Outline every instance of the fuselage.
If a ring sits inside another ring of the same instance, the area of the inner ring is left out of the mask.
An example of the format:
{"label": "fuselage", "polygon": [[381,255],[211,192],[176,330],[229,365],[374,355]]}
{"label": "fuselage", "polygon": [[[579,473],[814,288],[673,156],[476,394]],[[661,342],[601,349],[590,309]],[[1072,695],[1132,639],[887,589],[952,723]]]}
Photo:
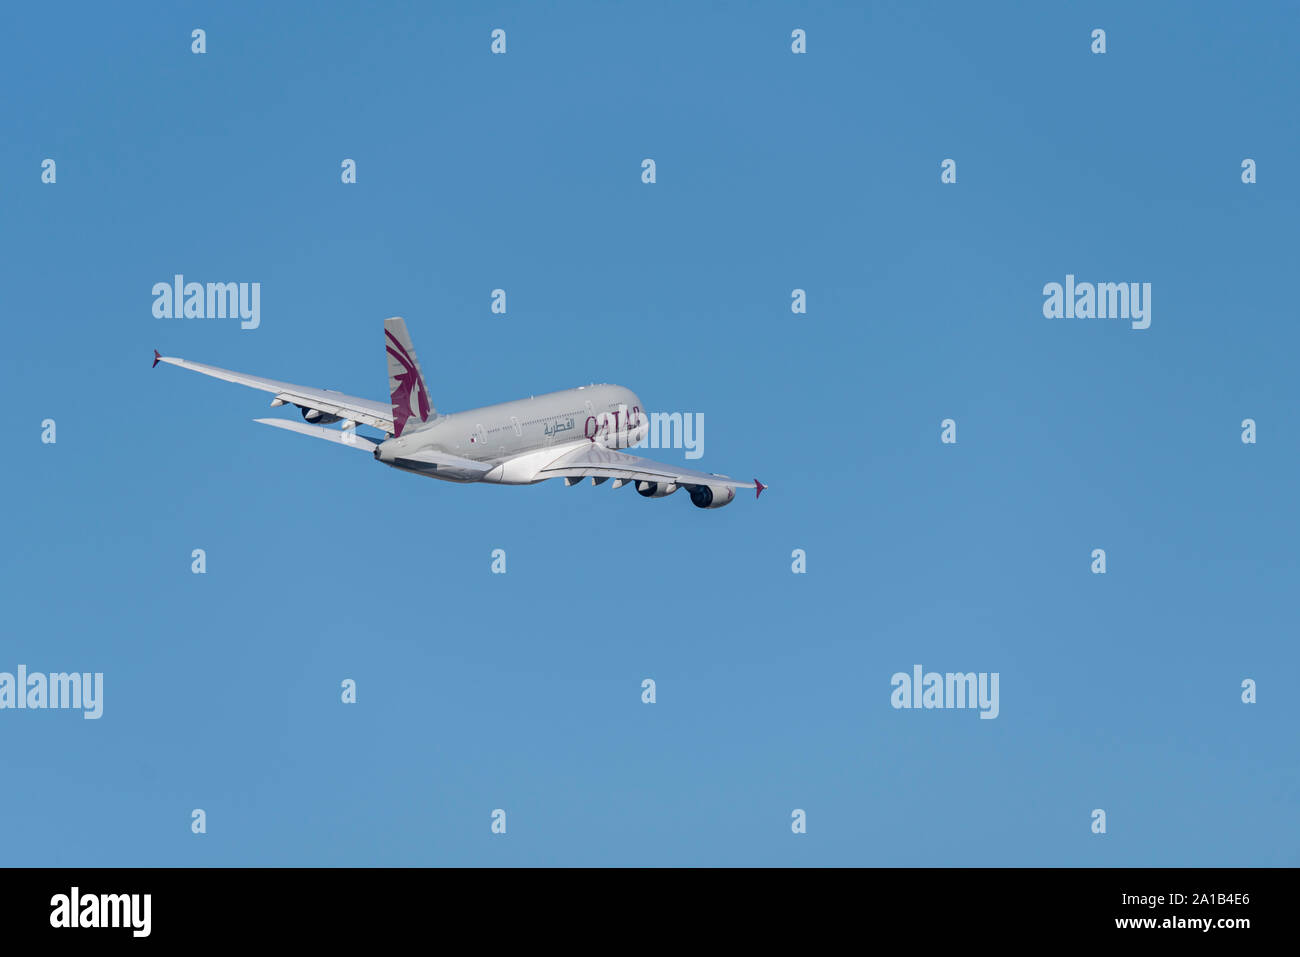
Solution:
{"label": "fuselage", "polygon": [[[632,391],[617,385],[595,384],[443,415],[425,424],[410,423],[401,435],[382,442],[375,452],[376,459],[393,467],[449,481],[483,481],[504,484],[532,484],[538,471],[572,448],[593,442],[612,449],[631,448],[648,433],[648,418],[639,399]],[[440,452],[492,467],[489,471],[441,466],[435,469],[419,461],[420,451]]]}

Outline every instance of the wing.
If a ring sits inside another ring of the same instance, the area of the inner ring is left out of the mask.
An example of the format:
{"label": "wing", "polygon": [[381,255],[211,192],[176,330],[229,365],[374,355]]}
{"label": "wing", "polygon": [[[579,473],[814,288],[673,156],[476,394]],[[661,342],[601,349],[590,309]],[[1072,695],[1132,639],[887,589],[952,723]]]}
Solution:
{"label": "wing", "polygon": [[366,424],[391,434],[393,430],[392,404],[350,396],[331,390],[322,390],[244,374],[179,358],[161,356],[155,350],[154,365],[162,362],[274,394],[273,405],[291,404]]}
{"label": "wing", "polygon": [[756,497],[767,487],[758,481],[746,482],[733,479],[728,476],[701,472],[670,465],[612,450],[593,443],[579,448],[563,455],[537,473],[539,479],[558,477],[577,478],[588,476],[621,479],[625,481],[673,482],[685,486],[699,485],[722,486],[737,488],[756,488]]}

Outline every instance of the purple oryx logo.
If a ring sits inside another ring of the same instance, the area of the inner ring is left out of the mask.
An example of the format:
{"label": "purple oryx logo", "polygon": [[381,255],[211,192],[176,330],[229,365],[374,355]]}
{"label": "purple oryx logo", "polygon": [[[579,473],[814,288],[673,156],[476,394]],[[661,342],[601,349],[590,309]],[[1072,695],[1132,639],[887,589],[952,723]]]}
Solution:
{"label": "purple oryx logo", "polygon": [[[384,330],[387,339],[386,352],[403,367],[403,372],[392,376],[394,382],[390,385],[395,434],[401,436],[406,422],[412,415],[417,415],[420,421],[425,421],[429,416],[431,405],[423,382],[415,362],[390,331]],[[418,402],[418,411],[412,400],[413,391]]]}

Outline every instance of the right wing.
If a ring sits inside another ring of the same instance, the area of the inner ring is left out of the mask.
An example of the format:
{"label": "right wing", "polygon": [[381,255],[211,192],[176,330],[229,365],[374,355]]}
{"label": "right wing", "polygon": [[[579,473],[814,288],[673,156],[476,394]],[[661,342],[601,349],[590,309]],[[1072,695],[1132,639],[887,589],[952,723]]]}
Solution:
{"label": "right wing", "polygon": [[670,482],[685,486],[701,485],[756,489],[756,497],[768,487],[757,481],[746,482],[715,473],[707,473],[662,463],[610,449],[593,443],[581,446],[561,456],[535,474],[538,479],[561,477],[572,480],[584,477],[621,479],[625,481]]}
{"label": "right wing", "polygon": [[291,404],[366,424],[390,434],[394,433],[392,405],[387,402],[381,402],[350,396],[331,390],[322,390],[244,374],[179,358],[161,356],[155,350],[154,365],[162,362],[274,394],[273,404]]}

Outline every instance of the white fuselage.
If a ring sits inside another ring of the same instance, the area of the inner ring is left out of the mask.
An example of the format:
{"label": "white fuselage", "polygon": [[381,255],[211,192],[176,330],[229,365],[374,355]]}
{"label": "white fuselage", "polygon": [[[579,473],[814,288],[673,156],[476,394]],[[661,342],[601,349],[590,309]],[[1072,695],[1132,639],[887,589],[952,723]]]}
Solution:
{"label": "white fuselage", "polygon": [[[393,467],[453,482],[483,481],[504,484],[531,484],[539,480],[536,473],[566,452],[591,442],[614,450],[634,446],[648,433],[648,417],[638,397],[627,388],[602,384],[576,388],[444,415],[424,424],[410,423],[401,435],[382,442],[374,453],[378,460]],[[489,470],[440,466],[433,470],[419,460],[419,452],[428,450],[491,466]]]}

